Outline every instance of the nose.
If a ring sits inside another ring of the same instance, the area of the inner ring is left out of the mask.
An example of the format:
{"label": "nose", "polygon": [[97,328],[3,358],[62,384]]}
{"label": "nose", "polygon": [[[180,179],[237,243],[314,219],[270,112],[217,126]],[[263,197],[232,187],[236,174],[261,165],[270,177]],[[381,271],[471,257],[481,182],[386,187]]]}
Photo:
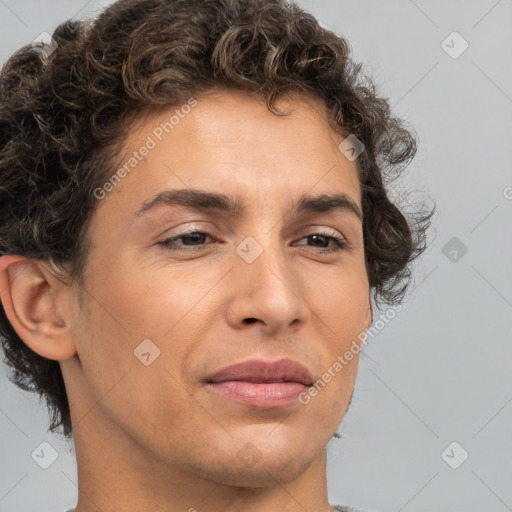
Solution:
{"label": "nose", "polygon": [[239,330],[249,328],[256,323],[263,334],[270,337],[289,332],[289,328],[298,329],[304,324],[310,312],[307,304],[306,291],[303,280],[277,243],[272,242],[260,247],[263,251],[252,263],[236,253],[234,267],[229,274],[232,285],[227,310],[227,320],[232,327]]}

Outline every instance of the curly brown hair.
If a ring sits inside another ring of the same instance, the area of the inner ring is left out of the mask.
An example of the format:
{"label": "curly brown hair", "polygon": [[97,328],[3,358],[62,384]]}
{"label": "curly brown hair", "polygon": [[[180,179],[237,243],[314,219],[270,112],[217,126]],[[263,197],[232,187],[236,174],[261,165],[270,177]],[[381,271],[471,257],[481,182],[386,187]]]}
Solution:
{"label": "curly brown hair", "polygon": [[[54,46],[43,49],[28,44],[12,55],[0,73],[0,255],[14,254],[55,263],[62,274],[82,285],[89,250],[88,225],[98,201],[93,191],[107,181],[113,171],[132,120],[156,108],[174,105],[217,88],[234,88],[261,96],[273,114],[284,115],[274,106],[277,99],[288,92],[312,95],[323,102],[338,133],[354,135],[364,143],[365,151],[357,159],[362,195],[364,244],[367,272],[375,303],[400,304],[412,278],[411,263],[427,248],[426,235],[434,210],[418,210],[412,216],[399,209],[388,197],[387,185],[396,178],[416,153],[416,139],[401,120],[392,116],[388,100],[377,95],[375,84],[352,59],[348,40],[319,25],[316,19],[297,5],[285,0],[120,0],[105,9],[94,21],[66,21],[53,31]],[[69,406],[59,362],[39,356],[18,337],[0,304],[0,336],[7,363],[12,369],[11,381],[24,390],[36,392],[47,401],[52,433],[61,427],[66,438],[72,435]]]}

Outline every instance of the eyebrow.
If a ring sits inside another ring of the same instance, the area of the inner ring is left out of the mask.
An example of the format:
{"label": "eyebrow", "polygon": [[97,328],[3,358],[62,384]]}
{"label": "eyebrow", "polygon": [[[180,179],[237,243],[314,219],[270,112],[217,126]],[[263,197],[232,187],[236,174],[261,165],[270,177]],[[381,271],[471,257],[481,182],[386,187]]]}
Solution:
{"label": "eyebrow", "polygon": [[[218,211],[227,213],[233,216],[240,216],[244,214],[246,209],[243,201],[224,194],[207,192],[195,189],[178,189],[174,190],[167,190],[160,192],[150,199],[143,202],[134,215],[138,217],[159,206],[181,206],[202,211]],[[332,195],[324,194],[316,196],[306,195],[301,196],[298,202],[291,211],[296,213],[313,212],[325,212],[335,210],[343,210],[354,215],[362,221],[363,216],[357,204],[347,195],[343,193],[337,193]]]}

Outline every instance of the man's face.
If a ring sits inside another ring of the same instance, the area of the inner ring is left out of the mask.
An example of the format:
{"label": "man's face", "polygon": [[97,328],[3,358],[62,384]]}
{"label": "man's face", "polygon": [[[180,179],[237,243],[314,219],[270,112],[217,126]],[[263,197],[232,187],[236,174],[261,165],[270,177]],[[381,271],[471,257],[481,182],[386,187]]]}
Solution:
{"label": "man's face", "polygon": [[[322,452],[344,416],[353,389],[358,361],[358,354],[305,404],[297,400],[279,406],[263,407],[238,401],[213,391],[204,378],[226,366],[251,359],[292,359],[307,367],[315,382],[323,377],[371,321],[361,219],[346,206],[323,211],[294,209],[303,196],[345,194],[361,211],[361,194],[355,162],[348,160],[337,147],[343,139],[329,128],[320,103],[297,99],[278,102],[279,107],[295,109],[289,116],[277,117],[263,103],[244,93],[223,91],[197,98],[197,105],[189,109],[177,107],[140,120],[132,127],[119,168],[137,151],[139,156],[125,167],[130,170],[100,202],[89,229],[92,247],[86,273],[84,308],[79,307],[75,288],[70,327],[80,364],[74,358],[61,362],[72,409],[76,439],[102,430],[102,443],[116,443],[123,449],[136,446],[146,458],[133,461],[143,467],[149,461],[219,482],[257,486],[274,477],[286,482],[303,473]],[[244,210],[236,212],[163,203],[134,215],[159,192],[193,189],[236,199]],[[179,109],[180,114],[168,134],[161,126]],[[339,250],[333,237],[343,238],[347,246]],[[102,447],[91,443],[89,457]],[[203,233],[185,237],[191,230]],[[172,238],[167,247],[160,243]]]}

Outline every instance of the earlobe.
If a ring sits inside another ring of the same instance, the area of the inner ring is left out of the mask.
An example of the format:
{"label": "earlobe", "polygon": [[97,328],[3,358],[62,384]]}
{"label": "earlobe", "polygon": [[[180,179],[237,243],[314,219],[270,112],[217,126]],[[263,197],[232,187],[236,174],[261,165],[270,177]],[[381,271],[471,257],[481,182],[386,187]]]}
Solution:
{"label": "earlobe", "polygon": [[41,262],[17,255],[7,255],[0,257],[0,297],[6,315],[13,328],[28,347],[43,357],[56,360],[65,360],[76,354],[76,349],[65,320],[57,309],[55,298],[62,284],[41,269]]}

